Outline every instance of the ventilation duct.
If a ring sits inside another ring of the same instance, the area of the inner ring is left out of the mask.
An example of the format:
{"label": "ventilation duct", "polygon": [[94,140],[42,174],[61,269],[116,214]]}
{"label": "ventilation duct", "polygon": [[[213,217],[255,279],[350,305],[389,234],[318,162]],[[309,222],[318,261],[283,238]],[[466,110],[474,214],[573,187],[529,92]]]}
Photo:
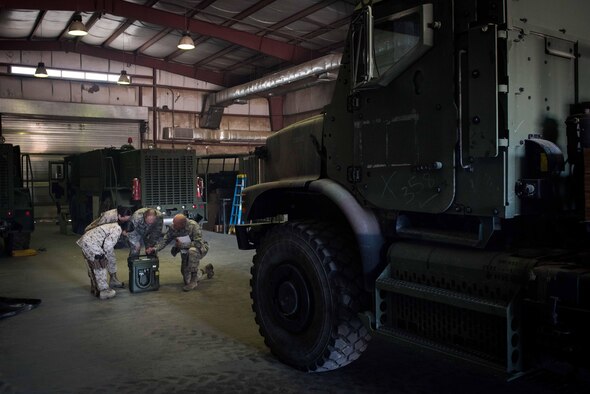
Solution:
{"label": "ventilation duct", "polygon": [[183,140],[211,142],[254,143],[264,144],[264,143],[271,132],[262,131],[232,130],[215,130],[205,129],[177,128],[165,127],[163,130],[163,140]]}
{"label": "ventilation duct", "polygon": [[340,68],[341,54],[331,54],[326,56],[271,74],[260,79],[236,86],[208,95],[205,100],[199,125],[201,128],[214,129],[218,129],[220,124],[224,108],[238,101],[262,94],[290,84],[312,78],[313,80],[301,85],[306,87],[328,80],[337,72],[329,73]]}

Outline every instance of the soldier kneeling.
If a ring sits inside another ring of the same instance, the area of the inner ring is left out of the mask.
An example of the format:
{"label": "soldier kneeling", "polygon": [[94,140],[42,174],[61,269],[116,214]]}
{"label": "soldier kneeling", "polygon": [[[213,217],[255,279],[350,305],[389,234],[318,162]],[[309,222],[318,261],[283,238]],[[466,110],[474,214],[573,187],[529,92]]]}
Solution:
{"label": "soldier kneeling", "polygon": [[150,253],[155,250],[158,251],[162,249],[174,239],[176,240],[176,244],[170,251],[174,257],[179,251],[181,254],[181,271],[184,282],[183,291],[189,291],[197,287],[199,280],[204,276],[210,279],[214,274],[213,265],[207,264],[204,270],[199,269],[200,260],[207,254],[209,248],[207,242],[203,240],[201,228],[197,222],[190,220],[183,214],[178,214],[174,216],[172,225],[161,241],[153,248],[146,248],[146,253]]}

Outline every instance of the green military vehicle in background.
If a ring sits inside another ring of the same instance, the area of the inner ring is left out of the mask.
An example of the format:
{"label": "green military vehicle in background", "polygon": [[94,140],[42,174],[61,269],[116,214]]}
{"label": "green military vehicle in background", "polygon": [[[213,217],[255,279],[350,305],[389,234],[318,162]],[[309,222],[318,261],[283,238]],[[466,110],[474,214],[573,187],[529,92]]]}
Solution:
{"label": "green military vehicle in background", "polygon": [[3,138],[0,134],[0,255],[4,254],[10,256],[13,250],[20,250],[29,248],[31,234],[34,230],[34,208],[32,203],[33,199],[31,194],[33,177],[30,159],[28,155],[21,155],[19,145],[5,144]]}
{"label": "green military vehicle in background", "polygon": [[67,211],[68,215],[60,215],[62,223],[68,216],[74,232],[82,234],[86,226],[103,211],[115,208],[119,205],[130,206],[136,209],[143,207],[155,208],[163,213],[165,223],[170,224],[175,213],[183,213],[193,220],[202,221],[205,216],[205,208],[201,197],[197,195],[196,158],[194,151],[159,149],[133,149],[130,145],[119,148],[105,148],[68,156],[61,162],[50,162],[50,192],[60,212]]}
{"label": "green military vehicle in background", "polygon": [[[550,359],[588,366],[590,346],[590,95],[590,5],[588,1],[514,0],[386,0],[362,2],[353,15],[333,98],[322,114],[285,128],[269,138],[258,156],[263,159],[265,179],[244,191],[246,224],[235,228],[240,249],[256,249],[252,270],[251,293],[256,320],[268,347],[283,362],[306,371],[327,371],[346,365],[360,356],[372,335],[418,345],[518,373]],[[293,159],[292,148],[297,147],[297,159]]]}

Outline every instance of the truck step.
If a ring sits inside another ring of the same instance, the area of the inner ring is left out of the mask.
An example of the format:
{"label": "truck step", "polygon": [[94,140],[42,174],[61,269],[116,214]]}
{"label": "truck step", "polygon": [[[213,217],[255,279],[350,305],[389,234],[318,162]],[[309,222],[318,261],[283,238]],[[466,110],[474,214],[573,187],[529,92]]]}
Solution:
{"label": "truck step", "polygon": [[465,351],[459,348],[450,346],[433,341],[417,335],[412,334],[402,330],[390,327],[382,327],[372,333],[385,337],[406,343],[418,346],[439,352],[447,355],[479,364],[493,369],[504,370],[505,368],[501,360],[497,360],[490,357],[484,353],[469,351]]}
{"label": "truck step", "polygon": [[464,294],[445,289],[437,288],[421,284],[390,278],[379,278],[376,282],[376,288],[382,290],[389,292],[427,300],[435,302],[484,313],[504,317],[506,317],[507,309],[507,305],[493,300]]}
{"label": "truck step", "polygon": [[413,239],[425,241],[438,242],[456,245],[473,247],[478,245],[481,241],[476,234],[464,232],[451,232],[432,229],[408,227],[401,227],[396,230],[398,236],[408,239]]}

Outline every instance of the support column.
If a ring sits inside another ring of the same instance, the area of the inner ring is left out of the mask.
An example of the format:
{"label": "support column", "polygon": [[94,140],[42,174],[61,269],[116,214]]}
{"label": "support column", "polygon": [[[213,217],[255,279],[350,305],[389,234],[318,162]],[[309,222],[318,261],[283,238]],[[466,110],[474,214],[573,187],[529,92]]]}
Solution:
{"label": "support column", "polygon": [[283,128],[284,121],[283,114],[283,96],[272,96],[268,98],[269,105],[269,109],[271,124],[271,131],[277,131]]}

